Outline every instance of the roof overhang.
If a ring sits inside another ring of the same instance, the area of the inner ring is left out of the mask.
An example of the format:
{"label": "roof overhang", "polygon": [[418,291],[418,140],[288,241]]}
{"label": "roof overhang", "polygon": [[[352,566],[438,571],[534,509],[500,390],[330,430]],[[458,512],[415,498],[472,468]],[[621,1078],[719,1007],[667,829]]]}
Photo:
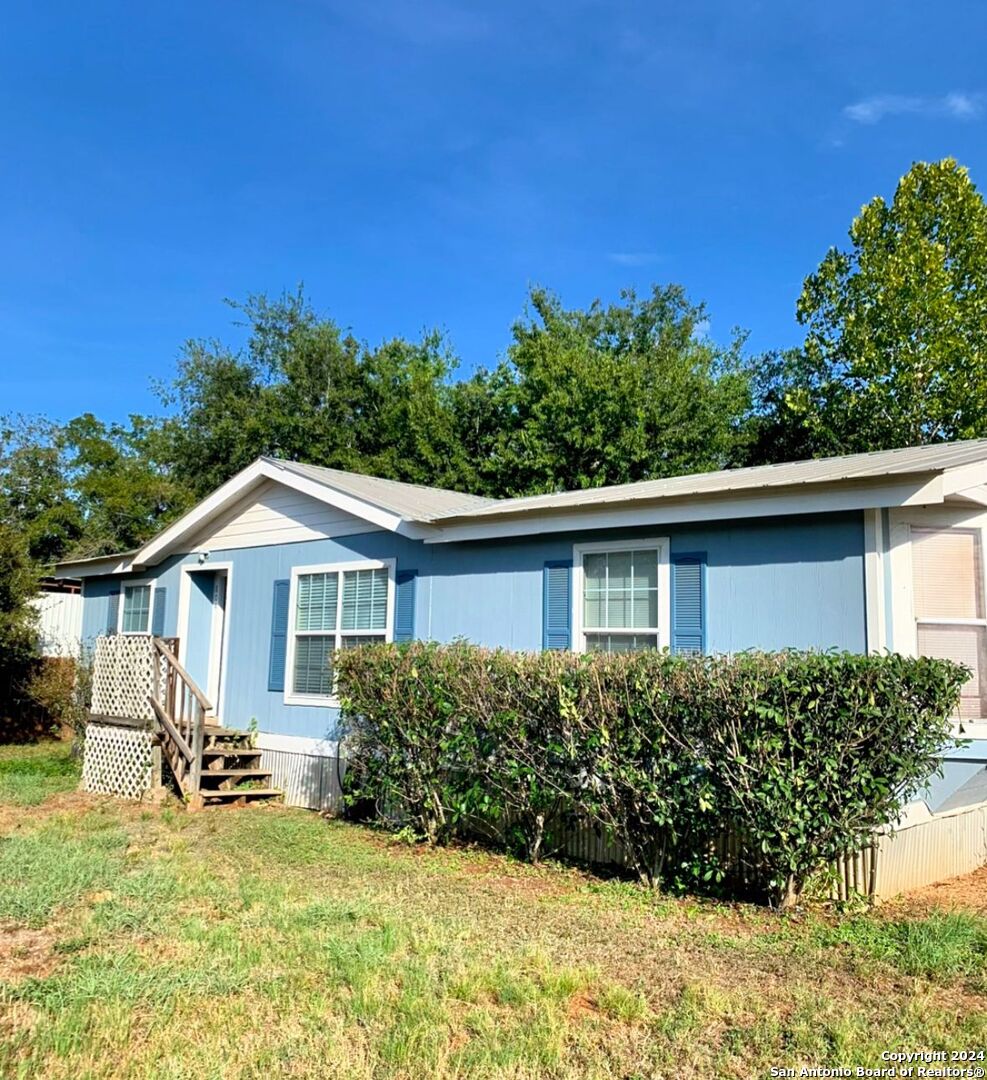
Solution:
{"label": "roof overhang", "polygon": [[702,496],[681,496],[549,512],[544,510],[503,514],[440,523],[443,527],[424,542],[429,543],[462,542],[534,535],[543,533],[675,524],[850,511],[897,506],[942,504],[948,496],[961,494],[946,490],[941,474],[919,474],[869,481],[806,484],[758,490],[721,493]]}

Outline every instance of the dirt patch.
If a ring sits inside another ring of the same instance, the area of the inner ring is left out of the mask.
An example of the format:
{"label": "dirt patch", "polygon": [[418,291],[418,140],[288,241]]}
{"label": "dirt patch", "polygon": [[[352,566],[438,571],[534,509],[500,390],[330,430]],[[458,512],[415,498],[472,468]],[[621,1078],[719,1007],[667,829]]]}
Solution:
{"label": "dirt patch", "polygon": [[935,908],[964,911],[987,917],[987,864],[974,872],[919,889],[898,900],[882,905],[882,909],[920,913]]}
{"label": "dirt patch", "polygon": [[595,1000],[586,993],[582,992],[573,995],[569,1002],[568,1009],[568,1014],[571,1019],[577,1020],[593,1016],[598,1016],[600,1011],[598,1005]]}
{"label": "dirt patch", "polygon": [[0,983],[15,984],[29,978],[43,978],[51,974],[58,965],[59,959],[54,949],[56,938],[49,929],[34,930],[7,923],[0,925]]}

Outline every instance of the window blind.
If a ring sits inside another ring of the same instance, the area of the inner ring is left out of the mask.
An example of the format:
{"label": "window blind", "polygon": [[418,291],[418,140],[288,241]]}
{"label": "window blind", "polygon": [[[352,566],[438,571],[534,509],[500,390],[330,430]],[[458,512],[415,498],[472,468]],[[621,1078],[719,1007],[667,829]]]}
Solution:
{"label": "window blind", "polygon": [[913,584],[915,617],[920,620],[928,619],[983,618],[982,579],[979,533],[972,530],[949,529],[945,530],[912,529]]}

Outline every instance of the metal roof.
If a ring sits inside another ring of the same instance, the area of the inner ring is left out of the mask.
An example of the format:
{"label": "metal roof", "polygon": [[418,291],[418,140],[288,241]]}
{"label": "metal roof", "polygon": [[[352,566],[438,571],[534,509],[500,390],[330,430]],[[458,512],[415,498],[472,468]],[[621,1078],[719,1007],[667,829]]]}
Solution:
{"label": "metal roof", "polygon": [[488,506],[464,511],[453,509],[433,520],[443,525],[452,521],[483,520],[495,517],[529,512],[580,509],[674,498],[705,497],[728,493],[845,481],[877,479],[883,477],[937,472],[987,461],[987,438],[762,466],[724,470],[611,486],[501,500],[488,500]]}
{"label": "metal roof", "polygon": [[429,522],[447,514],[469,513],[493,505],[494,500],[450,490],[389,480],[362,474],[278,459],[266,458],[271,464],[354,497],[386,511],[390,511],[408,521]]}

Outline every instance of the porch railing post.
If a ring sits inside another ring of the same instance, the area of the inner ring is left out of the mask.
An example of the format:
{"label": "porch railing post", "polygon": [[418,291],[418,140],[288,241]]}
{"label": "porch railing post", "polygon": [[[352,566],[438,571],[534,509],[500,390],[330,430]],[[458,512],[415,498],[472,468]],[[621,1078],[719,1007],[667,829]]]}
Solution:
{"label": "porch railing post", "polygon": [[179,662],[167,641],[152,638],[152,650],[156,665],[163,665],[163,670],[156,666],[152,678],[151,706],[160,724],[165,747],[182,790],[196,804],[200,789],[205,735],[206,717],[211,711],[211,705]]}

